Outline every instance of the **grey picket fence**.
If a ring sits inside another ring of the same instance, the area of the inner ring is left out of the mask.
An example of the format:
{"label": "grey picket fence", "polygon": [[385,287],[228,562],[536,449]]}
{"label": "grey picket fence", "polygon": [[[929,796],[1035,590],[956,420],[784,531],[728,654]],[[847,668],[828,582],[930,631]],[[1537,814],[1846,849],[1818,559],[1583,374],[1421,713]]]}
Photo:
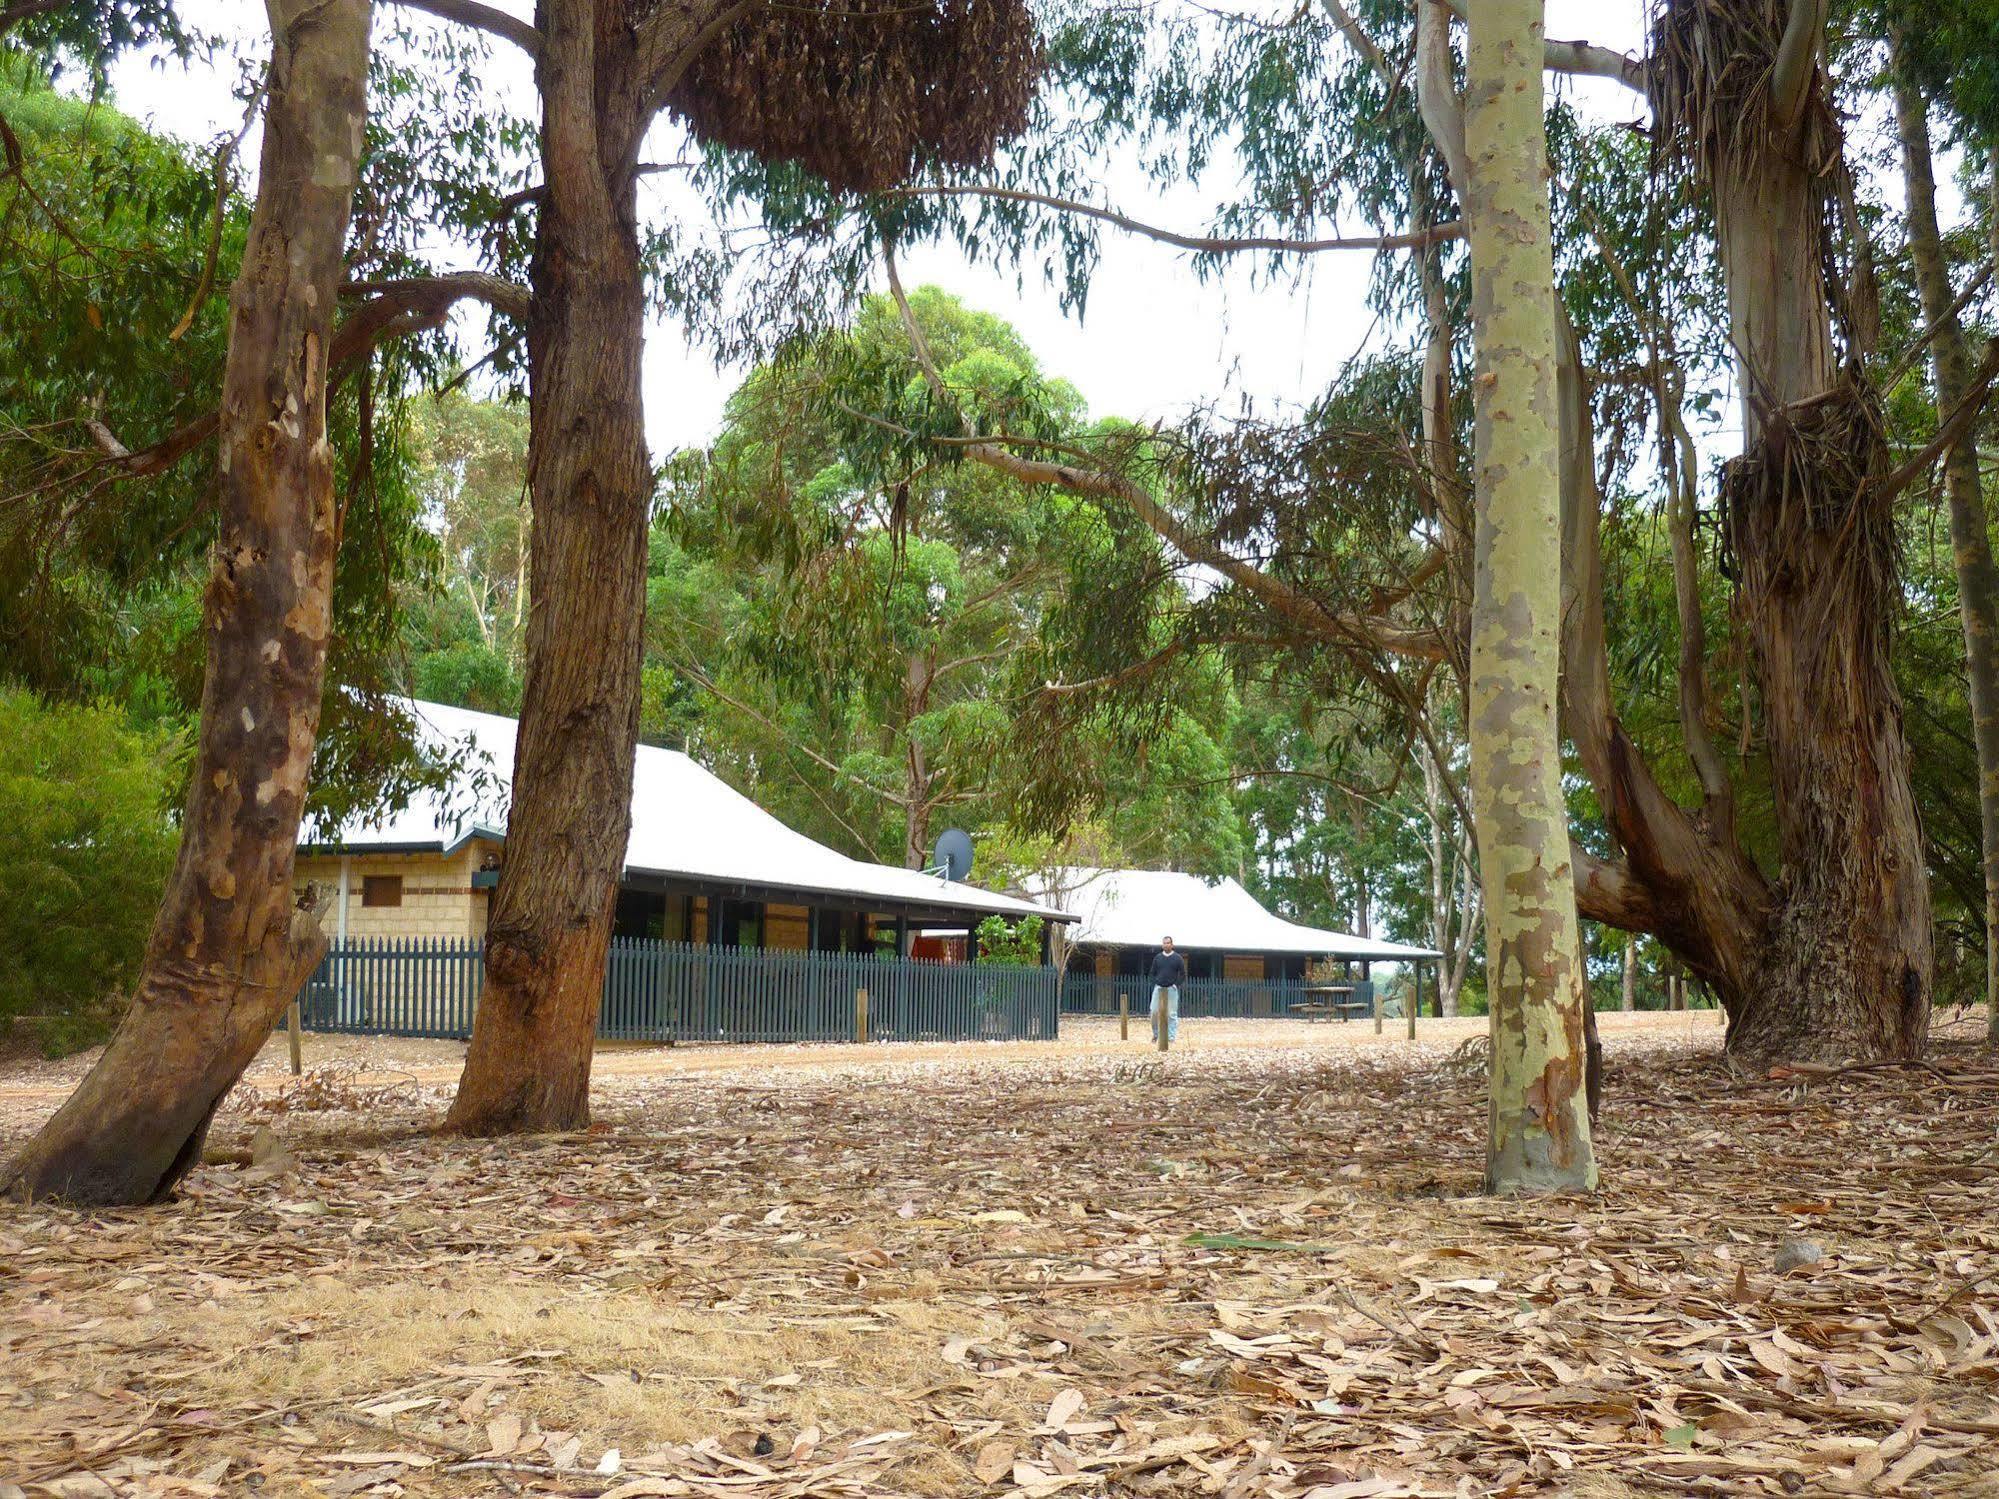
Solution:
{"label": "grey picket fence", "polygon": [[[617,939],[611,945],[597,1034],[605,1040],[787,1043],[859,1040],[900,1040],[1054,1039],[1059,1024],[1053,968],[943,963],[860,954],[734,949],[655,940]],[[300,995],[303,1026],[329,1032],[461,1039],[470,1035],[483,972],[483,944],[459,939],[361,939],[336,942]]]}
{"label": "grey picket fence", "polygon": [[[1182,1018],[1282,1018],[1323,1013],[1328,994],[1310,992],[1301,980],[1241,980],[1191,978],[1180,986],[1180,1013]],[[1131,1015],[1147,1015],[1153,992],[1149,979],[1142,976],[1103,976],[1087,973],[1069,973],[1062,981],[1061,1008],[1063,1014],[1118,1015],[1120,995],[1127,997]],[[1343,1000],[1336,1013],[1344,1017],[1371,1014],[1374,985],[1369,981],[1357,979],[1351,982],[1352,996]]]}

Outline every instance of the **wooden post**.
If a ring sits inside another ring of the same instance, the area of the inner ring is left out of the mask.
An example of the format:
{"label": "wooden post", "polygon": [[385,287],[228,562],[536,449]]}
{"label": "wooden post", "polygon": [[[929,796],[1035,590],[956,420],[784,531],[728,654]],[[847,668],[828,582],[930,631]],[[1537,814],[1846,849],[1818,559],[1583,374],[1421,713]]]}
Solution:
{"label": "wooden post", "polygon": [[1129,1040],[1129,993],[1120,992],[1119,997],[1120,1040]]}
{"label": "wooden post", "polygon": [[[1408,1039],[1412,1041],[1417,1040],[1417,1019],[1421,997],[1420,979],[1418,979],[1411,995],[1404,1000],[1407,1013],[1407,1027]],[[1420,974],[1420,964],[1413,965],[1415,973]]]}
{"label": "wooden post", "polygon": [[1155,999],[1157,1003],[1157,1010],[1154,1019],[1155,1042],[1157,1050],[1162,1053],[1168,1052],[1170,1047],[1169,1014],[1167,1001],[1159,995],[1155,987]]}
{"label": "wooden post", "polygon": [[290,1067],[292,1075],[297,1076],[302,1073],[301,1011],[299,1000],[295,997],[288,1008],[287,1017]]}
{"label": "wooden post", "polygon": [[1378,985],[1372,985],[1374,1030],[1376,1035],[1382,1035],[1384,1026],[1384,997],[1382,987]]}
{"label": "wooden post", "polygon": [[855,997],[855,1039],[857,1043],[866,1044],[869,1038],[869,996],[866,988],[858,988]]}

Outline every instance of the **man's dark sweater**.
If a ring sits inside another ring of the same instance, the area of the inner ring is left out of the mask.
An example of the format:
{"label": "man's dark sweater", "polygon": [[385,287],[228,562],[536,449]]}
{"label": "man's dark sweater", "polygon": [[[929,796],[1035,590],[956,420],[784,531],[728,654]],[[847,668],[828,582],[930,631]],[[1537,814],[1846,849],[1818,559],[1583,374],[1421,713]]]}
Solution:
{"label": "man's dark sweater", "polygon": [[1187,966],[1184,958],[1179,952],[1169,952],[1162,950],[1152,960],[1151,977],[1154,988],[1174,988],[1180,986],[1187,978]]}

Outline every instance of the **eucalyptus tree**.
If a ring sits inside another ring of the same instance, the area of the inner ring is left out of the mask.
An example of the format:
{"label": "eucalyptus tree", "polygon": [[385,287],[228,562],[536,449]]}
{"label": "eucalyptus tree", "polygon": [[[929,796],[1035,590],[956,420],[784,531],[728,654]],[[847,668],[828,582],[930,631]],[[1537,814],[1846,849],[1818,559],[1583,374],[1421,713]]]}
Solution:
{"label": "eucalyptus tree", "polygon": [[[1073,388],[1048,376],[1012,327],[933,288],[918,288],[904,299],[947,402],[935,400],[893,297],[865,299],[849,324],[799,338],[756,369],[729,402],[724,431],[709,449],[674,465],[648,652],[697,686],[699,755],[803,827],[865,855],[921,865],[943,820],[990,827],[1015,818],[1020,785],[1049,756],[1017,731],[1017,703],[1047,689],[1048,639],[1074,627],[1106,585],[1102,556],[1114,546],[1093,506],[933,452],[918,432],[967,421],[1087,442],[1092,431]],[[1202,725],[1222,695],[1188,661],[1164,688],[1172,708],[1141,745],[1125,744],[1103,724],[1068,725],[1062,762],[1092,784],[1091,815],[1117,828],[1131,857],[1226,857],[1219,826],[1232,821],[1226,757]],[[1149,536],[1133,560],[1157,559]]]}
{"label": "eucalyptus tree", "polygon": [[[1892,463],[1862,362],[1871,338],[1872,262],[1849,207],[1854,197],[1825,62],[1825,8],[1811,0],[1671,0],[1657,8],[1647,56],[1630,58],[1587,43],[1546,41],[1544,66],[1608,81],[1653,110],[1653,152],[1616,151],[1600,132],[1561,131],[1554,167],[1566,186],[1587,150],[1618,186],[1560,215],[1558,344],[1565,555],[1562,719],[1603,824],[1570,858],[1581,915],[1659,937],[1730,1011],[1729,1049],[1745,1059],[1908,1056],[1924,1043],[1932,980],[1928,877],[1890,648],[1898,605],[1895,500],[1935,455]],[[1447,168],[1461,112],[1455,7],[1437,0],[1330,1],[1276,25],[1112,16],[1058,56],[1058,78],[1083,96],[1120,102],[1010,158],[1004,179],[918,189],[889,205],[901,222],[1016,249],[1057,240],[1084,278],[1099,225],[1150,234],[1203,256],[1316,254],[1360,246],[1401,255],[1378,276],[1383,308],[1417,323],[1418,413],[1395,435],[1376,420],[1375,478],[1414,513],[1369,588],[1316,573],[1282,524],[1243,528],[1194,441],[1152,443],[1186,457],[1185,506],[1162,506],[1115,468],[1059,462],[1020,443],[970,444],[969,459],[1124,502],[1161,538],[1311,650],[1343,652],[1398,698],[1425,660],[1462,671],[1471,594],[1461,326],[1460,181]],[[1602,551],[1608,479],[1665,497],[1679,647],[1677,733],[1644,746],[1626,720],[1612,673]],[[1090,170],[1109,137],[1139,140],[1163,173],[1232,153],[1246,188],[1204,234],[1162,228],[1091,199]],[[1719,377],[1732,378],[1743,402],[1742,450],[1704,497],[1690,411]],[[1737,743],[1724,742],[1711,675],[1724,657],[1746,685]],[[1733,637],[1720,652],[1705,637],[1716,574],[1731,596]],[[1367,490],[1324,488],[1301,508],[1322,524]],[[1315,234],[1339,210],[1366,215],[1379,233]],[[1639,475],[1646,429],[1660,440],[1653,474]],[[1719,538],[1712,572],[1701,561],[1702,534]]]}
{"label": "eucalyptus tree", "polygon": [[160,1200],[198,1160],[213,1113],[323,954],[326,940],[312,912],[295,909],[292,870],[322,696],[338,524],[325,410],[337,295],[363,141],[370,10],[368,0],[269,0],[273,53],[265,94],[260,188],[232,301],[229,352],[217,429],[217,538],[205,610],[208,657],[195,759],[177,857],[128,1013],[97,1065],[9,1169],[12,1191],[88,1203],[142,1203]]}
{"label": "eucalyptus tree", "polygon": [[[835,841],[918,868],[928,861],[933,825],[989,817],[1011,716],[1004,697],[1008,664],[1034,641],[1044,600],[1060,573],[1060,507],[976,466],[905,465],[879,425],[846,417],[841,397],[885,407],[880,371],[909,370],[906,340],[894,309],[882,298],[863,304],[851,327],[803,339],[754,371],[729,404],[724,431],[710,450],[679,466],[669,492],[670,526],[695,558],[740,581],[745,608],[740,618],[672,610],[653,623],[654,649],[717,700],[713,724],[730,724],[748,742],[726,748],[710,731],[705,752],[755,762],[760,744],[800,787],[769,790],[788,806],[810,800],[836,819]],[[927,287],[911,298],[950,379],[995,421],[1059,428],[1081,409],[1069,387],[1046,379],[1012,328]]]}
{"label": "eucalyptus tree", "polygon": [[[1895,33],[1889,71],[1896,112],[1906,196],[1906,231],[1929,347],[1938,428],[1956,434],[1943,455],[1942,466],[1965,651],[1970,718],[1976,756],[1986,940],[1985,994],[1989,1038],[1999,1043],[1999,571],[1995,571],[1982,481],[1977,425],[1966,417],[1975,412],[1980,379],[1961,318],[1963,296],[1954,289],[1937,211],[1928,99],[1907,39],[1907,21]],[[1978,280],[1988,279],[1996,267],[1989,262]]]}
{"label": "eucalyptus tree", "polygon": [[536,215],[526,340],[530,412],[529,485],[534,518],[523,696],[506,856],[489,923],[483,996],[448,1127],[479,1134],[573,1128],[587,1122],[590,1061],[617,879],[622,868],[642,699],[643,618],[652,473],[644,441],[640,367],[648,286],[637,198],[642,139],[657,113],[669,108],[697,139],[771,162],[799,163],[839,192],[892,186],[928,156],[976,167],[1023,121],[1040,63],[1035,27],[1020,0],[942,0],[915,8],[872,0],[796,8],[731,0],[649,5],[636,0],[540,0],[532,23],[476,0],[405,0],[415,8],[487,31],[533,58],[540,100],[539,181],[504,201]]}
{"label": "eucalyptus tree", "polygon": [[526,489],[527,413],[520,403],[502,398],[473,398],[455,389],[434,398],[414,398],[405,404],[410,487],[426,523],[434,531],[440,556],[435,582],[405,590],[402,635],[410,691],[419,698],[509,715],[519,710],[522,643],[529,600],[527,574],[532,536]]}
{"label": "eucalyptus tree", "polygon": [[1476,420],[1476,560],[1467,716],[1473,808],[1484,894],[1491,1047],[1490,1115],[1486,1185],[1495,1192],[1592,1189],[1597,1182],[1586,1093],[1585,980],[1568,854],[1569,838],[1557,722],[1561,556],[1554,263],[1543,109],[1541,0],[1485,0],[1470,16],[1462,159],[1473,288]]}

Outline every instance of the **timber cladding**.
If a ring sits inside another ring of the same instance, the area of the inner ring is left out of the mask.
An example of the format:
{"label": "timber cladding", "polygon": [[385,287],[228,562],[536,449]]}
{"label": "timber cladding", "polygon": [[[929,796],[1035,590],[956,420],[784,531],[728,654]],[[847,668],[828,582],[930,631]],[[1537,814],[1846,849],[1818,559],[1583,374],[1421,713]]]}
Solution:
{"label": "timber cladding", "polygon": [[1223,958],[1223,976],[1226,980],[1251,982],[1263,980],[1266,976],[1266,961],[1262,954],[1245,955],[1241,954],[1225,954]]}
{"label": "timber cladding", "polygon": [[[485,932],[490,891],[473,885],[473,877],[497,847],[481,839],[448,855],[433,853],[358,853],[347,857],[346,934],[351,938],[482,938]],[[294,883],[301,896],[308,886],[316,887],[321,926],[331,936],[341,931],[340,908],[341,855],[301,853],[296,861]]]}
{"label": "timber cladding", "polygon": [[806,906],[771,903],[765,907],[764,946],[773,949],[800,951],[808,949],[810,934],[810,912]]}

